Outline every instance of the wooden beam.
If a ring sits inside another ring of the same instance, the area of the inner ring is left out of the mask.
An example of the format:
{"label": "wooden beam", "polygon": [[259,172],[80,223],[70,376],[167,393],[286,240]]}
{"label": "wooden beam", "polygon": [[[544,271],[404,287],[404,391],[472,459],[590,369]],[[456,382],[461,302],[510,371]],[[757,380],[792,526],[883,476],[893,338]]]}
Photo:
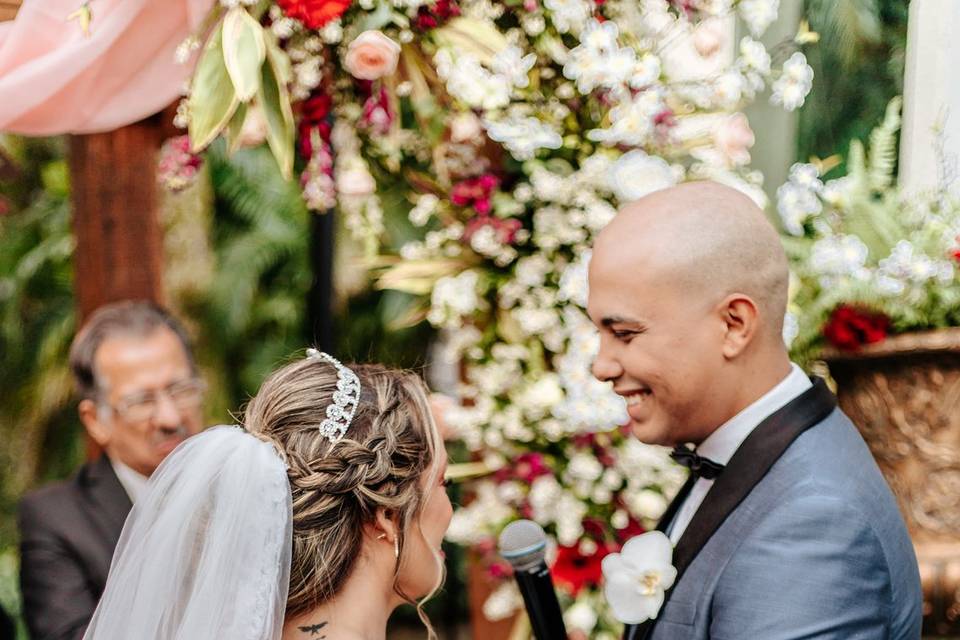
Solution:
{"label": "wooden beam", "polygon": [[75,263],[75,284],[80,322],[102,304],[125,299],[146,299],[163,303],[162,272],[162,232],[158,219],[157,155],[165,130],[162,117],[158,115],[110,132],[70,136],[70,169],[73,206],[73,226],[76,238]]}
{"label": "wooden beam", "polygon": [[22,3],[21,0],[0,0],[0,22],[12,20],[14,19]]}

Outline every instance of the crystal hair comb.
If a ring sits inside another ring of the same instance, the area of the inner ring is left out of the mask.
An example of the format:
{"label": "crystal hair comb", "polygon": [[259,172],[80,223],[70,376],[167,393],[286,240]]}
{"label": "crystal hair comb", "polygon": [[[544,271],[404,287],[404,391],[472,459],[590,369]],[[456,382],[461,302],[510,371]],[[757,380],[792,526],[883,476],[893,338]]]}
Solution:
{"label": "crystal hair comb", "polygon": [[324,352],[310,348],[305,351],[308,359],[324,359],[335,367],[338,376],[337,389],[333,394],[333,403],[326,408],[326,416],[319,428],[320,432],[332,443],[336,443],[342,438],[352,422],[358,405],[361,388],[359,380],[355,373],[332,356]]}

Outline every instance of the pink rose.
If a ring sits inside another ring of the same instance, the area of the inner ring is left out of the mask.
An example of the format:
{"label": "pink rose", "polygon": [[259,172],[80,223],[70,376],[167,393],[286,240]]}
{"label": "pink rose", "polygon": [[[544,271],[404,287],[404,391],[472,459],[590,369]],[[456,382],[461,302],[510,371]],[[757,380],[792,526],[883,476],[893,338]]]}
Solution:
{"label": "pink rose", "polygon": [[369,30],[362,33],[349,44],[347,53],[344,60],[344,65],[348,72],[356,78],[364,80],[374,80],[392,74],[396,69],[401,48],[398,44],[378,30]]}
{"label": "pink rose", "polygon": [[755,137],[747,118],[744,114],[738,112],[723,120],[715,129],[713,133],[713,139],[715,147],[729,164],[737,166],[746,164],[750,162],[749,148],[755,144]]}
{"label": "pink rose", "polygon": [[719,21],[715,20],[708,20],[697,26],[693,34],[693,45],[698,54],[703,58],[709,58],[719,51],[723,43],[724,31]]}

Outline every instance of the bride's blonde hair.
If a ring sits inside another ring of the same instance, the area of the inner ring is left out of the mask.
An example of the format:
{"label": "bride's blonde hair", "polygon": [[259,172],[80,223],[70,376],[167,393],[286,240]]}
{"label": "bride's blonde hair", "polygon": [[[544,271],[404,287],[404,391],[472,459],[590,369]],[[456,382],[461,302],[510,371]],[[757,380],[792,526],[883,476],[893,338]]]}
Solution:
{"label": "bride's blonde hair", "polygon": [[308,358],[288,364],[271,375],[246,407],[243,423],[250,433],[275,445],[288,464],[293,507],[293,543],[287,615],[294,618],[335,597],[351,573],[361,550],[363,525],[374,522],[378,509],[383,509],[398,525],[399,554],[394,570],[393,590],[405,601],[415,606],[432,639],[436,637],[422,606],[439,589],[444,577],[442,557],[435,553],[441,576],[429,594],[418,601],[401,590],[400,575],[405,559],[405,535],[414,524],[421,536],[420,519],[426,494],[422,486],[433,487],[440,477],[442,443],[430,410],[425,385],[416,374],[372,365],[349,365],[359,379],[362,391],[356,413],[343,438],[333,445],[318,431],[337,386],[337,370],[322,359]]}

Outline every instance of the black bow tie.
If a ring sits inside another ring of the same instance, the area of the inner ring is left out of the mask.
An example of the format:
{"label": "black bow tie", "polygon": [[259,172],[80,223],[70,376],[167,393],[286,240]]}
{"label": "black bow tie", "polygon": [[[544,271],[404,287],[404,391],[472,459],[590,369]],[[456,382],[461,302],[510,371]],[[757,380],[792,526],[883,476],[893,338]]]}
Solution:
{"label": "black bow tie", "polygon": [[694,451],[680,445],[678,445],[670,455],[676,462],[688,468],[692,475],[709,480],[718,477],[726,466],[699,455]]}

